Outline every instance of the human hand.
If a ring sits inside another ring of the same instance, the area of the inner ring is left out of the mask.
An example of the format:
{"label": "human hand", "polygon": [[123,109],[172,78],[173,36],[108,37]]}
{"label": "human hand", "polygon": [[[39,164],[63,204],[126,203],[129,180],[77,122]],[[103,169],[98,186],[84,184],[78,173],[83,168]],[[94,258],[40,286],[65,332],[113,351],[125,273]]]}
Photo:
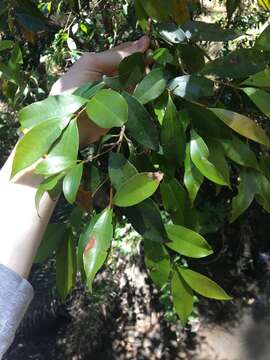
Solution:
{"label": "human hand", "polygon": [[[117,74],[118,66],[122,59],[136,52],[146,52],[150,44],[150,40],[148,36],[142,36],[138,41],[124,43],[116,47],[106,51],[98,53],[85,53],[53,86],[50,95],[56,95],[64,92],[67,93],[73,93],[76,88],[88,82],[101,79],[103,75],[113,76]],[[80,117],[78,124],[80,139],[80,145],[85,146],[97,140],[109,130],[101,128],[84,115]]]}

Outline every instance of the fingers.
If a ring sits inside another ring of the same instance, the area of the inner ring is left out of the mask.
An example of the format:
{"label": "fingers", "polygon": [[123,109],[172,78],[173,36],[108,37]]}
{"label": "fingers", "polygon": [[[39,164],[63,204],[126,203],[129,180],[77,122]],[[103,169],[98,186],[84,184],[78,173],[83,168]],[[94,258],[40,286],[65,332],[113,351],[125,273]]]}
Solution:
{"label": "fingers", "polygon": [[114,75],[117,71],[119,63],[126,57],[136,52],[142,52],[142,53],[146,52],[150,44],[150,40],[148,36],[144,36],[136,41],[132,42],[124,43],[110,50],[99,53],[93,55],[93,62],[95,65],[95,70],[103,74],[110,75]]}

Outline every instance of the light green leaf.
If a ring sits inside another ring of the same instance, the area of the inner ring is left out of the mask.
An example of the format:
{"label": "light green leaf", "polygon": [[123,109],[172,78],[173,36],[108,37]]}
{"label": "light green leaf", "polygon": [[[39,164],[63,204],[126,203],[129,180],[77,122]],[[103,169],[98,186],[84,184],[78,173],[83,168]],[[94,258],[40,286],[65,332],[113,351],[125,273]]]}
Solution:
{"label": "light green leaf", "polygon": [[199,190],[203,182],[204,177],[203,176],[199,171],[193,164],[191,160],[190,153],[190,143],[188,143],[186,147],[186,155],[184,163],[185,168],[184,177],[184,183],[187,190],[188,191],[190,199],[192,206],[197,196]]}
{"label": "light green leaf", "polygon": [[102,89],[103,87],[104,89],[105,83],[102,81],[98,80],[96,81],[89,82],[85,84],[84,84],[74,91],[73,95],[79,96],[85,98],[85,99],[89,99],[97,93],[97,91]]}
{"label": "light green leaf", "polygon": [[137,205],[130,207],[124,208],[123,211],[124,214],[133,227],[144,239],[148,239],[154,242],[163,242],[167,241],[167,235],[164,227],[159,208],[153,200],[149,198]]}
{"label": "light green leaf", "polygon": [[37,263],[42,263],[46,261],[59,247],[61,243],[65,238],[67,234],[67,229],[65,224],[60,223],[57,223],[53,224],[49,224],[43,236],[42,241],[38,249],[34,262]]}
{"label": "light green leaf", "polygon": [[205,257],[214,253],[211,247],[203,237],[199,234],[189,229],[179,225],[167,224],[165,227],[169,238],[172,242],[166,244],[169,248],[175,251],[180,254],[188,257],[199,258]]}
{"label": "light green leaf", "polygon": [[109,158],[109,165],[108,169],[111,182],[113,186],[117,191],[123,183],[133,176],[138,173],[136,169],[122,154],[118,153],[110,153]]}
{"label": "light green leaf", "polygon": [[135,205],[141,202],[154,194],[158,187],[160,182],[164,175],[158,172],[156,173],[140,173],[133,176],[128,180],[122,184],[115,194],[113,201],[114,204],[120,207],[126,207]]}
{"label": "light green leaf", "polygon": [[63,191],[64,195],[68,202],[72,204],[75,202],[77,193],[79,188],[82,176],[83,170],[83,163],[80,163],[71,168],[67,174],[65,176],[63,182]]}
{"label": "light green leaf", "polygon": [[60,173],[60,172],[68,170],[76,164],[76,161],[75,161],[63,156],[52,156],[41,162],[37,165],[35,169],[35,173],[40,174],[46,176],[48,176]]}
{"label": "light green leaf", "polygon": [[14,158],[12,168],[12,177],[17,173],[22,170],[31,165],[40,158],[47,153],[53,143],[60,135],[62,131],[64,126],[67,124],[68,120],[64,123],[58,118],[42,122],[28,132],[26,134],[19,142],[16,148],[16,152]]}
{"label": "light green leaf", "polygon": [[58,122],[62,121],[66,124],[66,118],[69,118],[71,114],[75,113],[78,110],[86,103],[86,99],[78,96],[72,95],[58,95],[54,96],[50,96],[44,100],[31,104],[22,109],[19,113],[19,120],[23,128],[29,129],[41,123],[52,119],[59,118]]}
{"label": "light green leaf", "polygon": [[10,49],[14,46],[14,42],[10,40],[1,40],[0,43],[0,51],[7,50],[5,49]]}
{"label": "light green leaf", "polygon": [[144,247],[145,263],[148,269],[150,277],[159,290],[165,285],[168,280],[170,274],[171,268],[170,259],[167,251],[164,246],[155,242],[144,239]]}
{"label": "light green leaf", "polygon": [[184,158],[185,150],[186,138],[179,114],[170,96],[169,98],[164,117],[161,129],[161,142],[165,158],[173,167],[178,167]]}
{"label": "light green leaf", "polygon": [[193,163],[204,176],[210,180],[220,185],[228,185],[227,174],[221,173],[219,169],[212,163],[208,160],[210,156],[209,150],[206,144],[202,138],[193,130],[191,132],[190,151],[190,155]]}
{"label": "light green leaf", "polygon": [[175,270],[172,277],[171,284],[171,291],[175,310],[180,319],[183,326],[185,326],[188,320],[188,318],[192,312],[193,308],[193,293],[191,289],[182,278],[179,273]]}
{"label": "light green leaf", "polygon": [[138,84],[134,92],[134,96],[143,104],[145,104],[157,98],[162,94],[166,87],[167,83],[167,81],[165,77],[164,72],[162,68],[158,68],[153,70],[142,80],[142,82]]}
{"label": "light green leaf", "polygon": [[44,179],[40,184],[38,187],[35,197],[35,205],[38,212],[40,202],[43,196],[46,191],[49,192],[55,189],[59,183],[59,182],[64,175],[65,174],[61,173],[59,174],[53,175]]}
{"label": "light green leaf", "polygon": [[207,146],[209,150],[210,153],[209,160],[223,177],[228,185],[230,184],[230,170],[227,161],[225,157],[225,153],[219,141],[219,140],[208,138],[207,141]]}
{"label": "light green leaf", "polygon": [[209,109],[222,121],[232,129],[241,135],[247,138],[266,146],[266,147],[270,147],[270,141],[268,137],[262,128],[253,121],[247,117],[238,113],[233,112],[229,110],[216,108]]}
{"label": "light green leaf", "polygon": [[66,297],[74,285],[77,271],[76,264],[76,250],[74,238],[71,233],[66,235],[66,240],[62,241],[60,246],[57,251],[56,256],[56,282],[57,290],[63,302]]}
{"label": "light green leaf", "polygon": [[270,117],[270,94],[267,92],[263,90],[249,87],[250,88],[244,88],[242,89],[246,94],[252,101],[260,110],[263,113],[267,116]]}
{"label": "light green leaf", "polygon": [[243,85],[252,86],[266,88],[270,88],[270,69],[268,68],[267,68],[263,70],[253,75],[252,75],[241,84]]}
{"label": "light green leaf", "polygon": [[259,166],[258,162],[254,153],[250,148],[248,144],[241,141],[238,137],[234,136],[232,136],[232,138],[220,140],[220,144],[223,148],[226,156],[233,161],[238,164],[244,166],[253,168],[258,170]]}
{"label": "light green leaf", "polygon": [[121,127],[128,119],[128,105],[123,96],[113,90],[107,89],[97,91],[94,97],[91,98],[87,104],[86,109],[88,115],[90,119],[100,127],[108,129],[114,127]]}
{"label": "light green leaf", "polygon": [[207,277],[199,273],[186,268],[178,267],[179,271],[185,282],[196,292],[203,296],[214,299],[219,300],[232,300],[232,297],[227,294],[220,286],[213,281]]}
{"label": "light green leaf", "polygon": [[95,275],[104,263],[107,257],[113,235],[112,216],[112,210],[108,208],[103,211],[101,215],[96,222],[91,233],[89,237],[88,242],[84,250],[83,256],[84,268],[86,274],[87,280],[87,285],[92,293],[92,286]]}
{"label": "light green leaf", "polygon": [[159,143],[158,132],[155,124],[153,120],[148,112],[142,104],[134,97],[125,92],[123,95],[126,100],[128,104],[128,118],[127,127],[128,131],[133,138],[140,144],[147,148],[157,151],[159,147]]}

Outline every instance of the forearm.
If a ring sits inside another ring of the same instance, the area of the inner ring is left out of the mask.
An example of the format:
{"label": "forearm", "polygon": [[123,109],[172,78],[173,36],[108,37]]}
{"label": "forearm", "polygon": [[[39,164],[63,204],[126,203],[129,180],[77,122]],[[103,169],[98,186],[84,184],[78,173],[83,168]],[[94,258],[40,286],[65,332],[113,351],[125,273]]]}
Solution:
{"label": "forearm", "polygon": [[40,183],[42,178],[34,173],[33,169],[28,169],[22,172],[11,182],[10,178],[13,156],[13,152],[0,172],[0,217],[1,221],[0,230],[0,263],[13,270],[21,276],[26,278],[29,274],[36,252],[55,206],[56,202],[51,199],[46,192],[41,201],[38,214],[35,205],[35,196],[37,188]]}

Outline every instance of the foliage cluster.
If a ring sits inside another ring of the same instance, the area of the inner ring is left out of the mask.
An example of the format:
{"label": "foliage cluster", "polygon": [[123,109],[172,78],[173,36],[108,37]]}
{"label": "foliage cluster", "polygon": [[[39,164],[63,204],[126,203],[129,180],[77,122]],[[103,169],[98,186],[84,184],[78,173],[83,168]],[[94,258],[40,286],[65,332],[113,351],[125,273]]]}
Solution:
{"label": "foliage cluster", "polygon": [[[32,103],[19,111],[20,125],[25,134],[18,144],[12,168],[12,176],[41,159],[34,171],[44,177],[37,191],[36,200],[37,211],[42,197],[46,191],[54,198],[62,191],[68,203],[75,204],[68,223],[49,225],[35,261],[44,261],[55,252],[57,267],[57,287],[62,300],[66,297],[73,285],[78,271],[91,291],[96,274],[106,261],[110,249],[116,223],[125,218],[143,238],[145,262],[151,278],[158,289],[169,287],[175,310],[185,325],[194,305],[194,293],[217,300],[231,300],[230,296],[216,283],[204,275],[190,269],[188,260],[213,256],[213,250],[203,235],[217,228],[204,225],[203,203],[206,197],[218,205],[219,213],[212,215],[214,224],[219,216],[233,222],[248,209],[255,200],[266,212],[270,212],[270,185],[269,154],[270,140],[268,136],[267,119],[270,115],[270,69],[270,25],[265,29],[255,42],[242,42],[241,47],[231,50],[230,44],[237,39],[249,37],[234,27],[235,15],[241,5],[239,1],[227,0],[227,26],[195,20],[201,4],[197,1],[177,0],[138,0],[122,4],[103,1],[96,3],[69,1],[67,5],[62,2],[33,2],[18,0],[1,11],[9,20],[8,25],[11,29],[15,20],[27,42],[26,47],[42,47],[42,33],[56,33],[52,47],[43,58],[48,72],[53,75],[57,66],[69,58],[71,63],[76,60],[85,44],[94,40],[103,48],[105,43],[112,45],[128,36],[135,37],[142,31],[148,33],[152,40],[151,64],[145,72],[145,60],[141,53],[136,53],[120,62],[118,75],[83,85],[70,95],[51,96],[41,101],[31,102],[43,98],[51,82],[50,77],[42,83],[27,65],[27,52],[21,51],[19,42],[7,36],[0,41],[0,52],[6,54],[7,61],[0,64],[3,92],[12,107],[19,108],[26,100]],[[97,143],[80,152],[77,121],[81,113],[109,132]],[[226,43],[222,56],[213,59],[207,51],[208,43]],[[66,11],[66,5],[70,10],[70,19],[62,25],[54,20],[54,16]],[[115,17],[107,16],[115,10]],[[267,0],[262,7],[267,10]]]}

